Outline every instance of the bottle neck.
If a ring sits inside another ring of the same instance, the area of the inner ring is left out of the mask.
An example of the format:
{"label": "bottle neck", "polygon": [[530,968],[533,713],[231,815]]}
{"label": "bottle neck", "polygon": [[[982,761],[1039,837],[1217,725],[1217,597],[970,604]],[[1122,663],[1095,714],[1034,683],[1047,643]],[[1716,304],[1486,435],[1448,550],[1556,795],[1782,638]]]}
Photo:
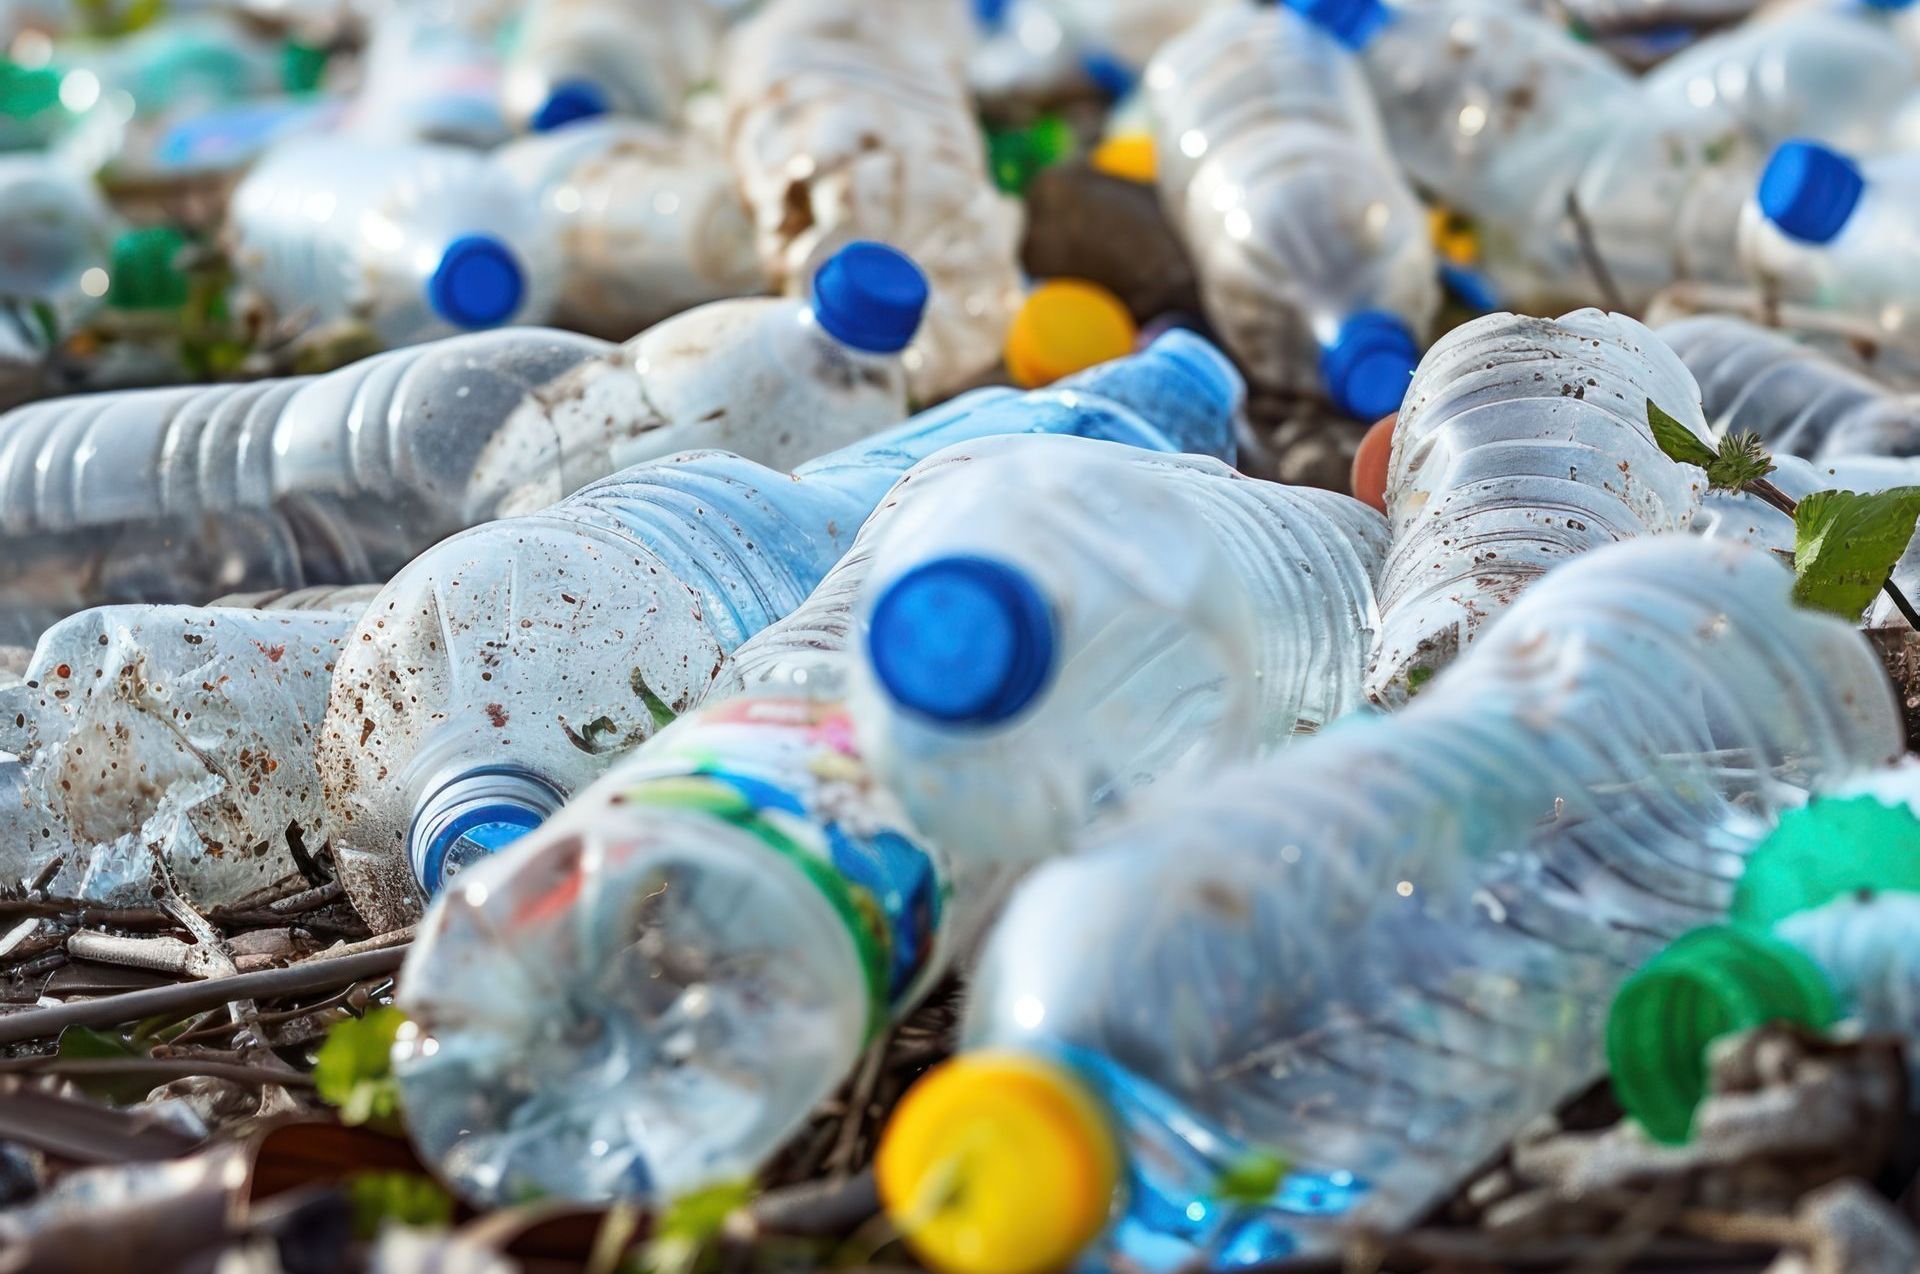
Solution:
{"label": "bottle neck", "polygon": [[429,898],[437,894],[447,881],[469,866],[503,848],[540,825],[560,808],[566,796],[555,786],[532,772],[512,767],[491,767],[455,773],[433,784],[417,804],[408,837],[408,856],[417,881]]}

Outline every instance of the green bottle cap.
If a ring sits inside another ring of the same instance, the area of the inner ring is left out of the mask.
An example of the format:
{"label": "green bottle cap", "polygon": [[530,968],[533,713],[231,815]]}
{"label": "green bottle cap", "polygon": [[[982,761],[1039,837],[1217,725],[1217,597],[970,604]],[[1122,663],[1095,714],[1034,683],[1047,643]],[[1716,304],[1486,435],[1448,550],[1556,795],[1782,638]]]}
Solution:
{"label": "green bottle cap", "polygon": [[281,47],[281,81],[283,89],[290,94],[304,94],[316,91],[321,85],[332,51],[326,47],[309,44],[290,38]]}
{"label": "green bottle cap", "polygon": [[60,70],[46,66],[29,68],[7,59],[0,59],[0,115],[18,119],[30,118],[58,106],[63,74]]}
{"label": "green bottle cap", "polygon": [[1818,799],[1783,816],[1774,832],[1752,852],[1735,892],[1730,914],[1734,922],[1768,931],[1783,917],[1824,904],[1843,895],[1868,891],[1920,892],[1920,821],[1905,803],[1890,805],[1871,795]]}
{"label": "green bottle cap", "polygon": [[1657,954],[1622,986],[1612,1002],[1606,1029],[1606,1052],[1614,1090],[1622,1107],[1658,1141],[1680,1144],[1691,1135],[1694,1112],[1706,1094],[1709,1079],[1708,1048],[1715,1040],[1772,1022],[1790,1022],[1821,1030],[1838,1016],[1834,995],[1820,969],[1798,949],[1767,934],[1728,925],[1693,930]]}
{"label": "green bottle cap", "polygon": [[108,304],[123,310],[155,310],[176,309],[188,302],[189,279],[179,265],[179,256],[188,243],[186,237],[172,226],[156,226],[124,232],[114,243],[110,254]]}
{"label": "green bottle cap", "polygon": [[1060,116],[1050,113],[1041,116],[1027,127],[1014,129],[990,128],[986,130],[990,170],[999,189],[1008,194],[1022,194],[1040,171],[1061,161],[1073,153],[1075,144],[1072,130]]}

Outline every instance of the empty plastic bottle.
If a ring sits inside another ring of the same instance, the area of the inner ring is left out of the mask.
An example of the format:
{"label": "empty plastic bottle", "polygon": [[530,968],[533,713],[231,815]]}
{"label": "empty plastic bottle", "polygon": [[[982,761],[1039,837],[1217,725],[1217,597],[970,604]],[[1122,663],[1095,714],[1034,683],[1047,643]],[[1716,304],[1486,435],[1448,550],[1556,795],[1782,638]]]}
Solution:
{"label": "empty plastic bottle", "polygon": [[723,153],[699,131],[677,132],[645,121],[608,119],[587,122],[513,143],[496,153],[496,161],[538,204],[543,218],[556,237],[563,274],[553,307],[556,323],[612,339],[624,339],[667,317],[701,303],[763,291],[767,285],[754,249],[752,226]]}
{"label": "empty plastic bottle", "polygon": [[350,114],[354,131],[383,141],[412,140],[485,148],[505,141],[511,133],[502,109],[503,63],[496,31],[486,14],[470,14],[464,0],[413,0],[381,6],[361,61],[360,86]]}
{"label": "empty plastic bottle", "polygon": [[1622,315],[1584,309],[1554,320],[1497,314],[1466,323],[1435,344],[1421,363],[1395,429],[1385,498],[1393,542],[1380,584],[1381,630],[1367,682],[1368,695],[1383,703],[1401,702],[1469,643],[1480,626],[1503,609],[1538,576],[1563,560],[1613,540],[1690,527],[1706,486],[1703,470],[1671,461],[1654,441],[1646,416],[1649,399],[1704,438],[1706,429],[1693,379],[1668,346],[1638,322]]}
{"label": "empty plastic bottle", "polygon": [[12,300],[43,303],[52,307],[56,320],[64,329],[98,304],[107,291],[107,263],[114,230],[110,212],[94,186],[80,174],[43,154],[0,154],[0,270],[0,294]]}
{"label": "empty plastic bottle", "polygon": [[1811,6],[1750,22],[1707,37],[1648,72],[1642,83],[1653,101],[1671,109],[1726,109],[1758,143],[1770,147],[1793,137],[1808,137],[1841,147],[1873,147],[1882,141],[1889,118],[1920,88],[1920,75],[1911,56],[1891,34],[1885,14],[1904,7],[1911,0],[1855,0]]}
{"label": "empty plastic bottle", "polygon": [[1725,913],[1741,857],[1808,785],[1871,767],[1903,749],[1897,711],[1871,647],[1843,621],[1792,607],[1790,572],[1755,550],[1664,536],[1606,548],[1552,573],[1402,713],[1354,722],[1151,807],[1035,873],[1012,897],[980,957],[961,1037],[966,1056],[921,1084],[897,1112],[876,1164],[883,1201],[937,1265],[963,1271],[1052,1268],[1102,1231],[1119,1256],[1158,1266],[1182,1251],[1216,1268],[1336,1250],[1357,1229],[1391,1232],[1413,1221],[1533,1119],[1600,1072],[1607,997],[1661,940]]}
{"label": "empty plastic bottle", "polygon": [[1908,153],[1889,154],[1856,162],[1840,151],[1798,139],[1781,144],[1772,155],[1740,220],[1739,250],[1754,281],[1775,299],[1849,315],[1900,343],[1920,342],[1920,310],[1913,301],[1920,293],[1920,254],[1908,233],[1908,212],[1920,187],[1920,158]]}
{"label": "empty plastic bottle", "polygon": [[545,321],[560,278],[554,237],[542,223],[536,203],[483,155],[448,146],[379,142],[357,135],[296,138],[259,161],[233,194],[228,225],[229,251],[241,283],[284,320],[299,318],[313,324],[350,320],[365,323],[386,346],[406,345],[466,330]]}
{"label": "empty plastic bottle", "polygon": [[1223,465],[1191,457],[1126,456],[1078,439],[1021,439],[977,444],[975,460],[921,492],[913,475],[875,538],[857,601],[852,702],[863,752],[924,830],[942,845],[985,839],[1029,860],[1058,850],[1090,816],[1183,764],[1200,773],[1336,719],[1364,703],[1360,684],[1377,623],[1372,586],[1387,548],[1384,518],[1347,496],[1241,478]]}
{"label": "empty plastic bottle", "polygon": [[664,122],[677,121],[688,96],[715,73],[721,17],[713,5],[675,0],[531,0],[523,6],[515,47],[506,64],[504,87],[507,114],[516,124],[534,131],[549,131],[582,119],[611,114]]}
{"label": "empty plastic bottle", "polygon": [[1920,396],[1893,392],[1865,374],[1779,331],[1730,316],[1700,315],[1661,326],[1657,334],[1673,348],[1698,383],[1708,427],[1716,438],[1743,432],[1755,433],[1771,452],[1819,460],[1865,455],[1908,456],[1920,453]]}
{"label": "empty plastic bottle", "polygon": [[1227,453],[1242,386],[1228,362],[1201,339],[1175,332],[1142,354],[1097,367],[1043,391],[981,390],[950,401],[886,432],[803,465],[790,477],[721,452],[694,452],[625,470],[540,513],[501,520],[443,542],[401,571],[371,608],[341,666],[321,748],[330,812],[344,829],[335,853],[349,891],[363,914],[405,918],[463,857],[545,820],[563,798],[697,701],[739,643],[797,606],[832,567],[898,476],[929,453],[957,441],[1008,432],[1077,433],[1161,449]]}
{"label": "empty plastic bottle", "polygon": [[349,614],[356,616],[364,612],[378,594],[383,585],[367,584],[346,586],[320,586],[288,590],[268,590],[249,593],[238,593],[215,599],[210,605],[214,607],[234,607],[252,609],[314,611]]}
{"label": "empty plastic bottle", "polygon": [[920,335],[906,357],[915,399],[931,402],[994,367],[1023,289],[1018,268],[1021,210],[994,187],[962,74],[968,42],[965,5],[924,5],[917,0],[773,0],[736,28],[722,66],[730,160],[756,224],[762,268],[775,287],[795,290],[833,248],[854,237],[888,242],[913,256],[929,276],[933,297]]}
{"label": "empty plastic bottle", "polygon": [[1214,13],[1161,50],[1146,74],[1157,126],[1161,194],[1193,257],[1209,318],[1256,383],[1285,390],[1325,391],[1344,412],[1371,421],[1398,408],[1440,298],[1426,212],[1389,157],[1366,84],[1336,40],[1291,10],[1246,4]]}
{"label": "empty plastic bottle", "polygon": [[17,759],[0,762],[0,879],[9,889],[37,879],[59,860],[44,886],[50,896],[115,904],[149,904],[157,865],[184,898],[202,908],[323,883],[327,876],[316,860],[328,844],[313,746],[335,660],[355,621],[351,612],[285,612],[223,608],[125,606],[87,610],[50,629],[40,641],[21,684],[0,693],[0,751]]}

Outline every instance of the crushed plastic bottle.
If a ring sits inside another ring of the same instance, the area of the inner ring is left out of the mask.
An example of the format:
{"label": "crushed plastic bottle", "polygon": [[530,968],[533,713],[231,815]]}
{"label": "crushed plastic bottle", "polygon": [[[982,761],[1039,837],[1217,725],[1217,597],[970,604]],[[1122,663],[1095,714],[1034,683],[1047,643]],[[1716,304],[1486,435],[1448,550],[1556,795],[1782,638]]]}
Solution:
{"label": "crushed plastic bottle", "polygon": [[[862,749],[876,775],[901,797],[919,827],[943,845],[984,839],[1028,861],[1058,851],[1089,818],[1177,768],[1201,774],[1335,720],[1364,703],[1360,684],[1378,620],[1372,589],[1387,548],[1384,518],[1347,496],[1242,478],[1217,461],[1123,453],[1082,439],[997,439],[970,447],[971,462],[947,470],[931,462],[904,482],[862,561],[859,543],[848,560],[864,579],[856,592],[851,700]],[[821,587],[833,597],[845,565]]]}
{"label": "crushed plastic bottle", "polygon": [[1872,378],[1779,331],[1730,316],[1704,314],[1661,326],[1656,333],[1674,349],[1698,383],[1708,428],[1715,438],[1750,431],[1773,452],[1818,461],[1868,455],[1903,457],[1920,454],[1920,397],[1891,391]]}
{"label": "crushed plastic bottle", "polygon": [[374,923],[412,918],[422,886],[430,893],[472,855],[546,819],[562,801],[699,699],[739,643],[799,605],[837,561],[901,472],[944,445],[1001,432],[1076,433],[1160,449],[1230,454],[1242,383],[1225,358],[1197,337],[1174,332],[1141,354],[1095,368],[1042,391],[979,390],[929,410],[891,430],[803,465],[789,477],[722,452],[694,452],[625,470],[544,511],[498,521],[444,541],[398,574],[370,610],[339,669],[320,750],[342,879],[357,907]]}
{"label": "crushed plastic bottle", "polygon": [[297,138],[267,154],[232,195],[227,232],[229,253],[243,286],[283,321],[364,323],[385,346],[402,346],[468,330],[543,322],[551,310],[560,274],[555,237],[532,201],[489,158],[453,146],[379,142],[356,134]]}
{"label": "crushed plastic bottle", "polygon": [[776,287],[792,290],[812,277],[815,266],[838,245],[856,237],[889,243],[912,255],[931,279],[932,300],[922,332],[906,357],[915,400],[932,402],[994,367],[1022,292],[1018,263],[1021,222],[1019,205],[996,190],[962,76],[970,35],[965,5],[926,5],[916,0],[772,0],[735,29],[722,64],[729,156],[756,225],[762,268]]}
{"label": "crushed plastic bottle", "polygon": [[1380,584],[1381,630],[1367,682],[1368,695],[1382,703],[1401,703],[1472,641],[1476,632],[1544,572],[1565,559],[1617,539],[1690,527],[1706,487],[1702,470],[1670,461],[1654,440],[1646,418],[1649,399],[1704,439],[1707,432],[1693,378],[1668,346],[1633,318],[1585,309],[1554,320],[1499,314],[1475,320],[1448,333],[1423,359],[1396,427],[1385,495],[1393,543]]}
{"label": "crushed plastic bottle", "polygon": [[954,1272],[1053,1267],[1105,1231],[1101,1253],[1161,1266],[1183,1253],[1213,1266],[1334,1252],[1356,1231],[1392,1232],[1416,1219],[1528,1123],[1599,1073],[1607,999],[1636,963],[1664,940],[1726,912],[1741,858],[1808,786],[1874,767],[1903,749],[1898,713],[1872,648],[1845,622],[1792,607],[1790,572],[1762,552],[1669,535],[1603,548],[1550,574],[1403,712],[1354,723],[1158,803],[1035,873],[1012,897],[981,956],[962,1030],[963,1059],[923,1082],[897,1111],[876,1163],[882,1199],[925,1256]]}
{"label": "crushed plastic bottle", "polygon": [[623,339],[696,304],[760,292],[767,286],[754,249],[752,225],[720,148],[698,131],[677,132],[640,120],[593,120],[515,142],[496,153],[497,163],[539,204],[542,218],[556,236],[564,274],[554,302],[554,322],[609,339]]}
{"label": "crushed plastic bottle", "polygon": [[328,841],[313,747],[335,661],[355,621],[354,613],[134,606],[90,609],[57,625],[43,636],[19,685],[0,692],[0,752],[16,759],[0,761],[0,883],[19,888],[53,868],[44,885],[49,896],[116,905],[150,904],[157,869],[184,899],[202,909],[320,885],[328,877],[317,861]]}
{"label": "crushed plastic bottle", "polygon": [[1289,9],[1246,5],[1224,8],[1194,26],[1159,52],[1145,77],[1155,116],[1162,197],[1192,256],[1209,318],[1257,384],[1282,390],[1326,393],[1344,412],[1371,421],[1398,408],[1439,301],[1437,270],[1425,212],[1390,157],[1366,84],[1337,40]]}
{"label": "crushed plastic bottle", "polygon": [[719,13],[712,5],[681,0],[528,0],[520,16],[516,45],[506,64],[503,90],[508,117],[519,126],[538,132],[562,128],[579,120],[610,114],[668,123],[679,119],[688,96],[715,73],[720,31]]}

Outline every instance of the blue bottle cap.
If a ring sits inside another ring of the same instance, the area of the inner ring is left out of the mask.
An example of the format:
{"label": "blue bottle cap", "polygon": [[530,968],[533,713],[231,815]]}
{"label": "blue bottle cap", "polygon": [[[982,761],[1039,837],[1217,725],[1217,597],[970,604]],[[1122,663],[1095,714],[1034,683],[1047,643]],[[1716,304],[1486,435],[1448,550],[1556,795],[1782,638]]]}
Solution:
{"label": "blue bottle cap", "polygon": [[501,241],[485,233],[462,236],[449,244],[428,283],[428,299],[435,312],[449,322],[468,329],[495,326],[513,314],[523,300],[524,274],[513,252]]}
{"label": "blue bottle cap", "polygon": [[1364,48],[1374,34],[1391,19],[1391,11],[1381,0],[1285,0],[1287,6],[1316,24],[1348,47],[1356,50]]}
{"label": "blue bottle cap", "polygon": [[875,674],[884,690],[903,707],[936,721],[959,725],[992,725],[1014,717],[1033,701],[1049,676],[1054,658],[1054,626],[1047,602],[1025,573],[1003,562],[977,556],[953,556],[922,563],[890,583],[873,608],[866,644]]}
{"label": "blue bottle cap", "polygon": [[1419,349],[1411,331],[1399,316],[1380,311],[1365,311],[1348,317],[1331,343],[1324,347],[1321,360],[1323,378],[1334,403],[1351,416],[1373,422],[1398,409],[1408,389],[1413,372],[1419,361]]}
{"label": "blue bottle cap", "polygon": [[542,813],[515,803],[502,801],[478,806],[464,812],[437,833],[425,852],[421,868],[422,884],[430,895],[437,893],[451,876],[480,859],[496,852],[523,837],[544,821]]}
{"label": "blue bottle cap", "polygon": [[529,121],[530,128],[537,133],[548,132],[577,121],[607,115],[611,109],[609,101],[600,87],[591,81],[582,79],[568,79],[554,86]]}
{"label": "blue bottle cap", "polygon": [[813,279],[811,303],[820,326],[841,343],[869,353],[894,353],[908,346],[918,328],[929,296],[927,278],[909,256],[887,245],[870,241],[855,241],[840,249],[819,268]]}
{"label": "blue bottle cap", "polygon": [[1788,140],[1775,149],[1761,177],[1757,197],[1764,215],[1786,235],[1806,243],[1823,244],[1832,240],[1844,226],[1859,201],[1865,182],[1857,166],[1846,156],[1811,140]]}
{"label": "blue bottle cap", "polygon": [[1863,0],[1864,4],[1870,8],[1883,11],[1897,11],[1905,9],[1911,6],[1916,0]]}
{"label": "blue bottle cap", "polygon": [[1118,57],[1104,51],[1090,49],[1081,56],[1082,70],[1094,87],[1107,97],[1117,101],[1132,91],[1139,78],[1136,70]]}
{"label": "blue bottle cap", "polygon": [[1178,327],[1162,332],[1145,351],[1149,356],[1166,360],[1181,371],[1208,408],[1214,415],[1228,415],[1237,410],[1244,400],[1246,389],[1244,379],[1232,360],[1210,341],[1190,329]]}
{"label": "blue bottle cap", "polygon": [[973,0],[972,9],[976,25],[981,30],[991,32],[1000,30],[1005,23],[1008,10],[1011,6],[1011,0]]}

